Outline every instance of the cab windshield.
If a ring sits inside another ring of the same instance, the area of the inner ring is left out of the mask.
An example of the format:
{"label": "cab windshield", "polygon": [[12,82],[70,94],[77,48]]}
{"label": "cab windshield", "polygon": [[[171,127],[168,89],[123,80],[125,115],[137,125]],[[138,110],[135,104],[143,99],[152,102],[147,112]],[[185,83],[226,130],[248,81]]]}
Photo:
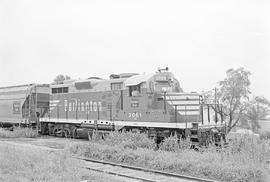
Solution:
{"label": "cab windshield", "polygon": [[180,87],[180,85],[178,81],[176,79],[172,78],[173,79],[170,79],[166,81],[156,81],[155,86],[155,91],[160,92],[180,92],[183,90]]}

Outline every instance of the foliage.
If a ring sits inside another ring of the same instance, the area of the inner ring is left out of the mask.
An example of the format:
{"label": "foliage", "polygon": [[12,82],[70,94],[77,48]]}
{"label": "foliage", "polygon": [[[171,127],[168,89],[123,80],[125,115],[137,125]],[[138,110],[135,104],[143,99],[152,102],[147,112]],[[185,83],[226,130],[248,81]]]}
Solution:
{"label": "foliage", "polygon": [[21,128],[17,127],[19,128],[14,128],[13,131],[6,130],[2,128],[0,128],[0,138],[34,138],[38,136],[38,135],[37,131],[30,128]]}
{"label": "foliage", "polygon": [[59,84],[63,83],[65,80],[70,80],[71,78],[71,77],[67,75],[59,74],[59,76],[58,74],[54,80],[54,83]]}
{"label": "foliage", "polygon": [[246,112],[244,119],[243,117],[244,122],[242,122],[242,125],[248,125],[248,128],[255,132],[258,132],[258,130],[260,127],[258,121],[266,118],[270,113],[270,101],[263,97],[257,97],[259,96],[255,97],[250,101],[248,102]]}
{"label": "foliage", "polygon": [[[70,146],[69,151],[73,154],[81,155],[82,156],[96,159],[100,159],[114,162],[121,163],[171,172],[188,175],[203,177],[223,181],[270,181],[270,169],[269,165],[270,157],[270,141],[262,140],[261,139],[244,136],[242,137],[232,139],[230,144],[228,147],[217,150],[217,148],[213,147],[206,149],[202,152],[196,152],[195,150],[189,149],[178,150],[175,152],[160,150],[156,151],[143,148],[138,148],[134,150],[130,148],[123,148],[118,146],[106,145],[90,141],[88,145],[82,144],[77,144]],[[168,141],[174,145],[168,145],[175,147],[177,142],[176,138],[171,137]]]}
{"label": "foliage", "polygon": [[216,109],[217,113],[221,115],[225,119],[227,120],[228,132],[230,132],[232,128],[236,126],[241,119],[243,119],[249,98],[250,90],[249,85],[250,87],[250,81],[249,79],[250,73],[243,68],[231,69],[227,70],[226,75],[228,76],[224,80],[219,82],[219,88],[216,89],[216,93],[212,91],[205,93],[205,97],[208,101],[217,99],[216,100],[217,107],[212,109]]}

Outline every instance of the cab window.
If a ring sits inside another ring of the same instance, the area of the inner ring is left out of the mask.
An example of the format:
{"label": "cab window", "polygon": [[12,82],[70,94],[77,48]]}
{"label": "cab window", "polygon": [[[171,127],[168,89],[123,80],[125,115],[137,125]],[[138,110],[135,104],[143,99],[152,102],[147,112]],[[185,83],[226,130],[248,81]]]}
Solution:
{"label": "cab window", "polygon": [[129,86],[129,96],[139,96],[141,92],[141,88],[140,83],[139,85],[131,86]]}
{"label": "cab window", "polygon": [[111,90],[119,90],[123,89],[123,83],[121,82],[117,82],[119,83],[111,83]]}
{"label": "cab window", "polygon": [[68,93],[68,87],[61,87],[57,88],[52,88],[52,94],[66,93]]}

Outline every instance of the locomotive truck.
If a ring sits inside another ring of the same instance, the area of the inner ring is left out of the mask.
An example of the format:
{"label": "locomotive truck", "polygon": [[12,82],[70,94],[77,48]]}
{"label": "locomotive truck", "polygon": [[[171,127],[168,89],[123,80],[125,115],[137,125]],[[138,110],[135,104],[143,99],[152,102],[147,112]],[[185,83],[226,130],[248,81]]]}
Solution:
{"label": "locomotive truck", "polygon": [[158,142],[164,138],[172,135],[176,135],[183,138],[190,137],[191,141],[197,144],[204,145],[210,142],[219,143],[224,136],[225,127],[222,118],[215,113],[213,104],[206,104],[201,95],[195,92],[187,93],[180,87],[180,83],[168,69],[158,69],[157,73],[149,74],[140,74],[132,73],[112,74],[109,79],[102,79],[94,76],[84,80],[67,80],[62,83],[56,84],[34,84],[0,88],[0,121],[2,125],[13,124],[33,125],[38,127],[41,134],[47,134],[55,136],[75,137],[90,137],[94,134],[98,134],[102,135],[112,131],[122,131],[143,132],[147,134]]}

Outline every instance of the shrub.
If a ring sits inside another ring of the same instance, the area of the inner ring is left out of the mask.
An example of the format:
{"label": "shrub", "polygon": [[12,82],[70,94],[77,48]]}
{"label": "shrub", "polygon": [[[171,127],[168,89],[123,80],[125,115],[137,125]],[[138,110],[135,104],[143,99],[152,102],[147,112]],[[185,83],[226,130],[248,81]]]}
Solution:
{"label": "shrub", "polygon": [[260,135],[261,140],[262,139],[266,139],[269,140],[270,138],[270,132],[268,131],[266,132],[265,132],[261,134]]}
{"label": "shrub", "polygon": [[240,137],[236,137],[231,140],[230,140],[228,148],[225,150],[227,154],[227,155],[231,155],[231,157],[238,156],[240,156],[234,160],[246,160],[244,161],[250,160],[254,162],[261,163],[270,162],[270,141],[268,140],[262,140],[258,138],[251,136],[245,135]]}
{"label": "shrub", "polygon": [[160,142],[159,149],[162,150],[176,152],[178,151],[190,149],[191,147],[191,143],[189,139],[181,139],[180,137],[180,139],[176,136],[171,136],[169,137],[164,139],[164,140],[161,144]]}

